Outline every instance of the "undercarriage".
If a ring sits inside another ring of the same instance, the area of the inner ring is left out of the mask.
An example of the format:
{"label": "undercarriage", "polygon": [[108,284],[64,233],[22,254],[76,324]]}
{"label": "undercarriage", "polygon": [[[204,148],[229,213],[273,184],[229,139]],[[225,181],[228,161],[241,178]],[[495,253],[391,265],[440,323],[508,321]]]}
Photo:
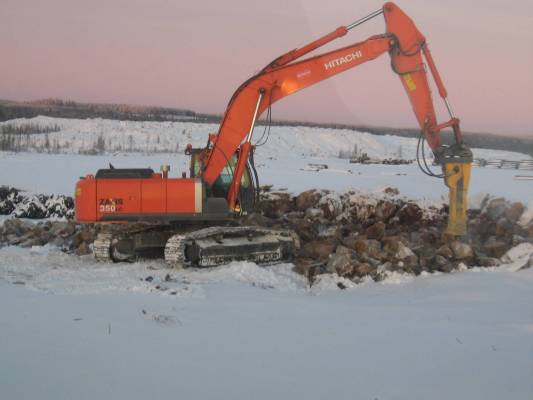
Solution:
{"label": "undercarriage", "polygon": [[122,230],[112,227],[98,234],[93,246],[94,255],[97,260],[108,262],[132,262],[140,258],[159,258],[163,257],[169,266],[178,268],[191,267],[210,267],[225,264],[234,261],[250,261],[259,264],[271,264],[291,261],[299,246],[299,241],[297,236],[293,231],[269,229],[249,226],[212,226],[203,228],[187,226],[175,227],[171,226],[163,227],[156,225],[138,226]]}

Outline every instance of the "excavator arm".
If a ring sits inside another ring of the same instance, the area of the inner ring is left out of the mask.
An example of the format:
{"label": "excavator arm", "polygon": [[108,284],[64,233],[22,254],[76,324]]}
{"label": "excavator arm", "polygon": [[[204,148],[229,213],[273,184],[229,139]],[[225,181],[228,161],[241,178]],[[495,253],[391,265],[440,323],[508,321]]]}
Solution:
{"label": "excavator arm", "polygon": [[[430,175],[444,178],[446,184],[450,189],[450,211],[448,234],[461,235],[466,232],[466,200],[472,157],[470,150],[463,144],[458,120],[454,115],[448,100],[446,91],[426,43],[425,37],[420,33],[412,21],[398,6],[389,2],[381,9],[347,26],[343,26],[301,48],[293,50],[277,58],[239,87],[230,100],[217,135],[211,135],[203,156],[205,160],[202,178],[212,186],[232,156],[238,152],[238,158],[228,196],[228,202],[231,208],[236,208],[241,179],[252,148],[252,134],[257,118],[275,102],[286,96],[378,57],[386,52],[390,54],[392,70],[399,76],[410,101],[421,131],[421,146],[425,139],[443,169],[442,175],[433,174],[424,162],[423,171]],[[365,41],[302,60],[297,60],[316,49],[344,35],[353,28],[380,14],[384,15],[387,29],[385,34],[373,36]],[[423,56],[426,61],[434,80],[450,114],[450,120],[441,124],[437,122]],[[456,144],[450,147],[441,146],[440,131],[449,127],[453,128]]]}

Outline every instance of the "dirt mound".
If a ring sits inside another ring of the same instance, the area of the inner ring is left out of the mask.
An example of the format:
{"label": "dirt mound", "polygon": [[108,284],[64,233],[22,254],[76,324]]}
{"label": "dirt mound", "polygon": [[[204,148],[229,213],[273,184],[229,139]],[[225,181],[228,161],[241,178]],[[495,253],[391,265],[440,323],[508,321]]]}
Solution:
{"label": "dirt mound", "polygon": [[359,194],[352,192],[341,194],[324,191],[306,191],[293,198],[285,193],[268,192],[263,194],[259,207],[262,219],[251,215],[245,223],[258,223],[275,228],[292,229],[298,233],[302,243],[301,250],[294,261],[296,271],[307,276],[311,284],[318,274],[334,273],[357,282],[368,276],[377,281],[394,271],[417,274],[424,272],[449,272],[463,267],[482,266],[488,267],[501,265],[500,258],[511,248],[525,242],[533,243],[533,221],[524,221],[525,207],[520,203],[511,203],[501,198],[492,199],[486,196],[479,209],[468,212],[468,236],[459,240],[444,236],[448,211],[446,206],[422,208],[414,202],[397,196],[389,187],[381,196]]}
{"label": "dirt mound", "polygon": [[[468,214],[468,236],[459,240],[443,236],[447,218],[447,206],[421,208],[417,203],[398,196],[397,191],[388,188],[380,195],[367,195],[351,192],[341,194],[325,191],[308,191],[295,196],[282,192],[263,191],[257,212],[241,220],[240,224],[294,230],[300,238],[300,249],[294,260],[294,270],[307,277],[311,285],[319,274],[333,273],[356,282],[369,277],[377,281],[394,272],[417,274],[424,272],[450,272],[460,268],[476,266],[493,267],[501,264],[500,258],[510,249],[522,243],[533,243],[533,223],[529,211],[520,203],[511,203],[501,198],[485,198],[478,209],[470,210]],[[99,225],[77,224],[72,221],[47,221],[36,223],[16,218],[6,219],[0,229],[0,245],[39,246],[49,243],[79,255],[91,253],[91,245],[100,229]],[[12,188],[3,188],[0,192],[0,209],[2,213],[25,218],[47,218],[51,216],[73,217],[73,203],[71,198],[63,196],[24,195]]]}

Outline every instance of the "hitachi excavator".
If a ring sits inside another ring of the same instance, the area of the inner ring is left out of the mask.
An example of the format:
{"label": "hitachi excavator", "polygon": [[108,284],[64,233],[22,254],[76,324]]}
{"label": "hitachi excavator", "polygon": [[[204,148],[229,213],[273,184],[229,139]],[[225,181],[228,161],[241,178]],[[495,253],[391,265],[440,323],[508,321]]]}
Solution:
{"label": "hitachi excavator", "polygon": [[[467,192],[469,183],[472,153],[463,142],[458,118],[454,114],[447,97],[447,93],[425,39],[408,16],[395,4],[388,2],[379,10],[346,26],[342,26],[303,47],[292,50],[275,59],[241,85],[231,97],[217,134],[209,134],[207,146],[197,149],[187,145],[186,154],[191,156],[189,177],[173,178],[168,176],[169,167],[165,164],[157,174],[151,169],[99,169],[95,175],[87,175],[77,183],[75,194],[76,219],[84,223],[127,223],[126,230],[103,229],[94,242],[94,254],[98,260],[131,260],[147,252],[160,251],[171,265],[213,266],[236,260],[249,260],[259,263],[272,263],[290,260],[298,246],[298,238],[293,232],[242,226],[231,226],[231,220],[253,211],[257,196],[257,176],[253,161],[254,150],[253,135],[257,119],[266,111],[269,118],[271,105],[284,97],[376,58],[389,52],[393,72],[398,75],[409,98],[421,131],[417,152],[420,169],[425,173],[443,179],[450,192],[448,235],[463,235],[466,231]],[[364,41],[304,59],[305,55],[343,36],[356,27],[383,13],[387,33],[373,36]],[[438,123],[431,96],[426,64],[450,115],[448,122]],[[440,174],[432,173],[425,160],[424,145],[426,140],[442,170]],[[441,144],[440,133],[445,127],[453,130],[455,143],[449,147]]]}

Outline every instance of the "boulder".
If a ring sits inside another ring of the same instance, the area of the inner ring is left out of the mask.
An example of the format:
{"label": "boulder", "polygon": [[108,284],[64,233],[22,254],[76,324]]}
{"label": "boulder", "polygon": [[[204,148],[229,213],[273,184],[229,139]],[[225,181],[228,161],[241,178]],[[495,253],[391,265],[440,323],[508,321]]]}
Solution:
{"label": "boulder", "polygon": [[391,195],[399,195],[400,192],[399,189],[391,187],[387,187],[383,190],[384,192],[385,193]]}
{"label": "boulder", "polygon": [[337,245],[331,242],[322,240],[320,241],[316,240],[316,241],[309,242],[304,245],[302,251],[305,256],[318,260],[328,260],[330,255],[334,253]]}
{"label": "boulder", "polygon": [[511,242],[512,246],[516,246],[522,243],[526,242],[526,239],[522,236],[515,234],[511,236],[513,237],[512,238]]}
{"label": "boulder", "polygon": [[437,249],[436,253],[439,255],[448,259],[450,259],[452,258],[454,254],[452,250],[448,245],[444,244]]}
{"label": "boulder", "polygon": [[398,211],[396,215],[399,219],[400,223],[405,224],[413,224],[421,220],[423,214],[421,209],[418,205],[414,203],[408,202],[402,207]]}
{"label": "boulder", "polygon": [[497,238],[492,235],[486,242],[481,245],[483,252],[488,255],[495,258],[500,258],[505,254],[509,247],[504,241]]}
{"label": "boulder", "polygon": [[366,246],[366,250],[364,253],[370,257],[379,260],[386,258],[386,254],[383,250],[380,242],[376,240],[372,239],[369,239],[365,241]]}
{"label": "boulder", "polygon": [[293,271],[302,275],[306,277],[310,285],[312,285],[315,279],[316,275],[319,271],[319,266],[316,261],[310,258],[302,258],[300,257],[294,260],[294,264]]}
{"label": "boulder", "polygon": [[314,208],[307,208],[305,212],[305,216],[308,218],[313,220],[321,218],[324,216],[324,213],[322,209]]}
{"label": "boulder", "polygon": [[330,273],[336,273],[340,276],[345,277],[349,277],[353,276],[354,272],[354,264],[349,254],[341,254],[335,253],[329,259],[326,267],[326,271]]}
{"label": "boulder", "polygon": [[2,227],[3,234],[7,236],[10,235],[14,235],[20,237],[28,232],[32,229],[34,225],[30,222],[15,218],[10,218],[5,220]]}
{"label": "boulder", "polygon": [[317,233],[315,229],[315,224],[310,221],[306,220],[300,220],[295,222],[296,224],[292,226],[294,230],[302,240],[304,242],[309,242],[315,240],[317,236]]}
{"label": "boulder", "polygon": [[452,241],[450,244],[450,249],[452,250],[454,258],[458,260],[462,260],[466,259],[471,258],[475,255],[474,254],[472,247],[469,245],[456,240],[457,241]]}
{"label": "boulder", "polygon": [[347,238],[342,239],[345,246],[350,248],[354,250],[357,254],[361,254],[366,253],[367,249],[367,243],[366,239],[360,238],[356,236],[351,236]]}
{"label": "boulder", "polygon": [[382,200],[376,205],[375,212],[375,216],[378,221],[382,221],[386,222],[395,215],[398,209],[397,205],[390,201]]}
{"label": "boulder", "polygon": [[339,195],[333,193],[329,193],[321,198],[319,203],[324,213],[324,217],[330,220],[334,220],[342,213],[343,209],[343,203]]}
{"label": "boulder", "polygon": [[386,227],[384,223],[380,221],[368,227],[365,232],[366,236],[370,239],[375,239],[379,240],[384,236]]}
{"label": "boulder", "polygon": [[420,235],[423,242],[430,244],[435,245],[438,243],[441,236],[441,232],[431,229],[424,229],[421,233]]}
{"label": "boulder", "polygon": [[504,217],[500,217],[496,222],[494,230],[495,235],[504,237],[505,236],[512,235],[513,230],[514,226],[514,223],[508,219]]}
{"label": "boulder", "polygon": [[427,259],[431,259],[436,255],[436,251],[434,245],[423,244],[412,248],[413,251],[418,257]]}
{"label": "boulder", "polygon": [[404,260],[408,258],[409,257],[416,257],[416,255],[409,247],[405,246],[402,242],[398,242],[398,249],[396,253],[395,252],[395,257],[400,260]]}
{"label": "boulder", "polygon": [[483,211],[485,215],[486,215],[491,219],[495,221],[501,217],[505,213],[507,206],[506,202],[504,198],[497,198],[490,200]]}
{"label": "boulder", "polygon": [[316,227],[317,231],[317,236],[320,238],[333,238],[340,237],[340,226],[336,225],[319,224],[318,223]]}
{"label": "boulder", "polygon": [[82,242],[75,250],[75,254],[78,255],[78,256],[91,254],[92,251],[91,250],[87,242]]}
{"label": "boulder", "polygon": [[377,266],[373,266],[367,263],[361,263],[356,266],[355,266],[354,270],[355,274],[359,277],[363,277],[369,275],[371,276],[375,274],[378,268]]}
{"label": "boulder", "polygon": [[498,258],[490,257],[478,256],[477,259],[477,264],[482,267],[495,267],[500,266],[501,262]]}
{"label": "boulder", "polygon": [[311,190],[300,193],[295,199],[295,205],[297,210],[304,211],[311,208],[315,207],[320,199],[321,194],[315,190]]}
{"label": "boulder", "polygon": [[442,256],[437,254],[434,258],[431,267],[430,265],[430,270],[432,269],[437,271],[444,272],[449,272],[453,271],[454,267],[452,263],[448,260]]}
{"label": "boulder", "polygon": [[512,222],[515,223],[519,220],[525,208],[523,204],[519,202],[514,202],[516,203],[512,203],[510,207],[505,210],[505,217]]}
{"label": "boulder", "polygon": [[347,247],[342,245],[338,245],[336,249],[335,253],[339,255],[348,255],[351,257],[355,257],[356,255],[355,251]]}

